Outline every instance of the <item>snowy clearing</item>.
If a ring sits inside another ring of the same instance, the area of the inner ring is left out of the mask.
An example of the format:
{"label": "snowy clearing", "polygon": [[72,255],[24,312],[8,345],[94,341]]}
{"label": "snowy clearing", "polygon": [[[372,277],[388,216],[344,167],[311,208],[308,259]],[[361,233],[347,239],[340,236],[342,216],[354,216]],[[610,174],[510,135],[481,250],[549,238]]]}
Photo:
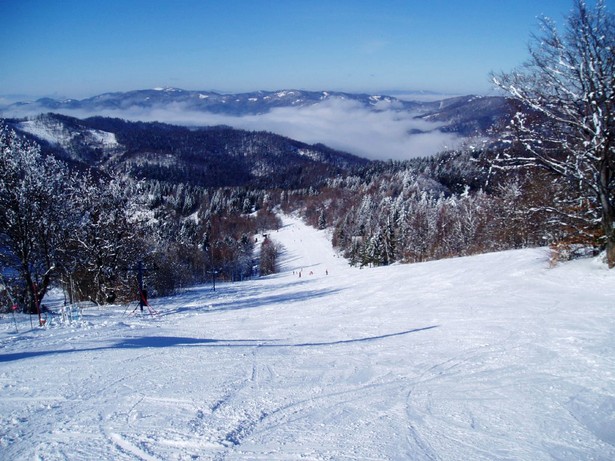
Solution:
{"label": "snowy clearing", "polygon": [[352,268],[334,254],[324,232],[308,228],[297,220],[285,217],[285,226],[270,236],[284,245],[281,274],[247,282],[194,288],[177,297],[151,300],[157,315],[132,313],[133,307],[85,308],[80,318],[63,324],[56,317],[47,328],[30,328],[30,317],[18,315],[18,333],[11,315],[0,318],[0,460],[80,460],[103,459],[126,460],[546,460],[615,460],[615,274],[596,260],[575,261],[550,269],[545,249],[522,250],[419,264],[367,269]]}

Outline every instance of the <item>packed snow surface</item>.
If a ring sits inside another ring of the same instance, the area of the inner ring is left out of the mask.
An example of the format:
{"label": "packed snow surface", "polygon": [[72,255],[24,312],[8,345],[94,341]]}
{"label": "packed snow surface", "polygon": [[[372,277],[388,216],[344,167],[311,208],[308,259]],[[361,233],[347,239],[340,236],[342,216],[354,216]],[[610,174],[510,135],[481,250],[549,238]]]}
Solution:
{"label": "packed snow surface", "polygon": [[359,270],[335,255],[324,232],[305,227],[298,219],[286,218],[284,227],[270,236],[285,246],[280,274],[246,282],[193,288],[176,297],[151,300],[156,314],[133,312],[133,305],[83,309],[81,317],[62,323],[58,316],[45,328],[31,328],[28,316],[17,316],[17,330],[10,314],[0,319],[0,459],[7,460],[447,460],[615,460],[615,274],[597,260],[582,260],[549,268],[547,250],[531,249],[425,263]]}

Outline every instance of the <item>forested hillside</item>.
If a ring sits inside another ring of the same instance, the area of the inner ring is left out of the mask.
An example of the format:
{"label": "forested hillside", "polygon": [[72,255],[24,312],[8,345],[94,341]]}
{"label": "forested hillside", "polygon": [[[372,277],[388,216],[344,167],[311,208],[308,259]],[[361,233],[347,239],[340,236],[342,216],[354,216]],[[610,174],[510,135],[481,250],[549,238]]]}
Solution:
{"label": "forested hillside", "polygon": [[[269,133],[236,130],[226,127],[192,129],[158,123],[141,123],[98,117],[82,120],[50,114],[31,119],[8,120],[3,124],[2,218],[7,224],[2,234],[2,264],[4,276],[25,309],[33,310],[50,286],[61,282],[74,299],[88,299],[100,303],[134,298],[135,267],[139,262],[148,267],[144,280],[151,295],[162,294],[211,279],[240,280],[275,270],[275,249],[262,234],[279,226],[275,213],[279,209],[300,214],[310,225],[330,231],[333,243],[352,265],[367,266],[417,262],[513,248],[561,243],[558,255],[599,250],[596,226],[590,218],[593,210],[570,201],[574,185],[540,169],[498,169],[496,159],[511,149],[506,145],[495,141],[430,157],[401,162],[372,162],[319,145],[311,146]],[[259,261],[255,250],[264,245],[267,262]],[[554,214],[565,203],[564,213]]]}
{"label": "forested hillside", "polygon": [[49,153],[62,160],[106,173],[125,174],[136,179],[157,180],[177,184],[181,183],[208,188],[248,186],[261,189],[281,187],[293,188],[310,186],[327,177],[333,176],[357,166],[367,164],[367,160],[320,145],[308,145],[273,133],[239,130],[223,126],[191,128],[161,123],[130,122],[114,118],[94,117],[82,120],[57,114],[47,114],[28,119],[8,120],[10,126],[39,143],[44,153]]}

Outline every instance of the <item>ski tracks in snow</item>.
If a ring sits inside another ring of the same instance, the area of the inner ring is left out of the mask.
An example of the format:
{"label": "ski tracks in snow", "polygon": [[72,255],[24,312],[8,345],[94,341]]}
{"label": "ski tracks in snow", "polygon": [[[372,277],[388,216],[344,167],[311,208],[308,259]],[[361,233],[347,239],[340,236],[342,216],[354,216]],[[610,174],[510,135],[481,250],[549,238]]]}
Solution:
{"label": "ski tracks in snow", "polygon": [[107,459],[121,460],[311,461],[342,460],[481,460],[614,459],[615,443],[611,432],[615,390],[612,385],[613,319],[610,303],[615,297],[611,275],[579,279],[588,269],[544,272],[538,250],[408,266],[361,270],[350,267],[327,247],[326,235],[286,216],[284,228],[269,235],[287,247],[281,259],[284,272],[258,280],[220,286],[215,294],[207,287],[197,287],[178,297],[160,301],[159,316],[126,316],[123,309],[85,311],[83,324],[45,329],[3,334],[0,355],[0,459],[45,461]]}

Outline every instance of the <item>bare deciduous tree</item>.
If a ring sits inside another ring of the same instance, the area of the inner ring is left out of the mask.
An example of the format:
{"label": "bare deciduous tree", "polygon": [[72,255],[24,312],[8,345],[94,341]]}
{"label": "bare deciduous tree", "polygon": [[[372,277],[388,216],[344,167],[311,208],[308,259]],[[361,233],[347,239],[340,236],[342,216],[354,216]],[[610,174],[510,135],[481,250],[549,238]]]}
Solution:
{"label": "bare deciduous tree", "polygon": [[75,222],[71,220],[71,212],[73,207],[71,203],[72,193],[76,188],[76,177],[70,173],[65,165],[50,157],[43,157],[38,146],[18,137],[12,130],[0,124],[0,270],[18,273],[22,283],[20,288],[25,295],[24,299],[30,312],[35,311],[38,304],[45,295],[55,273],[66,257],[66,242],[70,233],[74,230]]}
{"label": "bare deciduous tree", "polygon": [[568,17],[565,29],[560,33],[553,21],[546,18],[541,20],[543,35],[532,37],[529,61],[518,70],[493,76],[494,83],[522,103],[523,110],[517,113],[510,126],[513,139],[522,149],[511,149],[506,158],[499,157],[500,165],[512,167],[537,165],[571,181],[575,185],[577,202],[580,207],[590,207],[594,212],[594,221],[602,230],[609,268],[615,266],[615,20],[603,0],[598,0],[594,9],[588,8],[584,0],[575,0],[574,8]]}

